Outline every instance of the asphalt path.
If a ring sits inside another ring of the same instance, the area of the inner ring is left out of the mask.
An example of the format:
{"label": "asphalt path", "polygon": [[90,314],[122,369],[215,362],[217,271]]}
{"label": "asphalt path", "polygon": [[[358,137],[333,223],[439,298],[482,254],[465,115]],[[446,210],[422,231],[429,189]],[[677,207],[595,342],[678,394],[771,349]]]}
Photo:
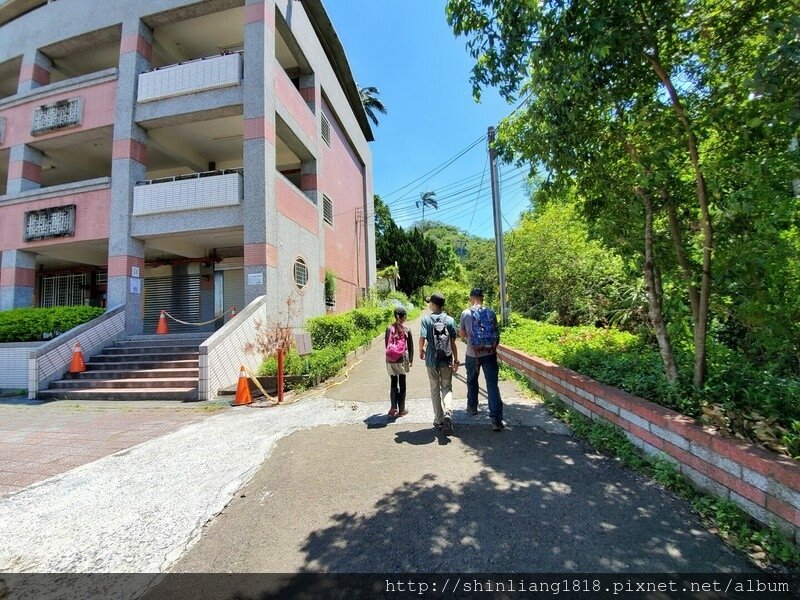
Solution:
{"label": "asphalt path", "polygon": [[[570,436],[567,427],[552,418],[539,401],[525,396],[513,381],[500,382],[510,429],[499,433],[491,431],[482,389],[481,414],[473,418],[464,411],[466,390],[461,371],[454,384],[454,436],[446,437],[434,429],[425,366],[417,359],[408,378],[408,417],[388,419],[388,376],[385,369],[382,344],[377,344],[333,386],[316,393],[326,401],[369,414],[361,423],[305,428],[279,440],[269,459],[220,514],[206,524],[196,544],[171,568],[173,572],[540,572],[718,572],[752,570],[750,564],[702,526],[683,501]],[[420,320],[410,324],[417,343]]]}

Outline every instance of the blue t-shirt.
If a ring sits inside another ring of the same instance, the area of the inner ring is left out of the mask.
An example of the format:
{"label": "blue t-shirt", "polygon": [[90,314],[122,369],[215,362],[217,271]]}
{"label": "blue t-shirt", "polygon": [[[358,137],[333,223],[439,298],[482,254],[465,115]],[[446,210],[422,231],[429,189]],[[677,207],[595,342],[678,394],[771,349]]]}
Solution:
{"label": "blue t-shirt", "polygon": [[422,319],[420,337],[427,340],[425,358],[426,366],[430,368],[437,368],[452,365],[452,356],[446,360],[436,360],[435,351],[435,345],[433,341],[433,325],[435,321],[440,321],[444,322],[452,341],[457,339],[457,332],[453,318],[443,312],[439,313],[427,315]]}

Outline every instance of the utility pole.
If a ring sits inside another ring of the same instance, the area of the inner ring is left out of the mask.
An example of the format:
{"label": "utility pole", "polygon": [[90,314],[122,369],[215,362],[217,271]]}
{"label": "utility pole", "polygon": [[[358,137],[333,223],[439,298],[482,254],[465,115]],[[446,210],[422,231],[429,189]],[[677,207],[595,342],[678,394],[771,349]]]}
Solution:
{"label": "utility pole", "polygon": [[495,129],[491,125],[488,130],[489,157],[494,219],[494,226],[496,246],[496,259],[500,290],[500,305],[501,321],[504,326],[508,325],[509,320],[506,285],[505,270],[505,259],[500,201],[499,178],[496,153],[492,145],[495,138]]}

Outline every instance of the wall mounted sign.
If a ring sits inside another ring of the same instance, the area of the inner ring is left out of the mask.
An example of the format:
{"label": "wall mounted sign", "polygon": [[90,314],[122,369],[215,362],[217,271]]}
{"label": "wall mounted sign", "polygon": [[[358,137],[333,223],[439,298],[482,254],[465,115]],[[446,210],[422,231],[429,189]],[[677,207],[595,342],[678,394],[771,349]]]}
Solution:
{"label": "wall mounted sign", "polygon": [[75,230],[76,204],[51,208],[35,211],[29,211],[25,213],[24,234],[24,241],[30,241],[69,236],[74,236]]}

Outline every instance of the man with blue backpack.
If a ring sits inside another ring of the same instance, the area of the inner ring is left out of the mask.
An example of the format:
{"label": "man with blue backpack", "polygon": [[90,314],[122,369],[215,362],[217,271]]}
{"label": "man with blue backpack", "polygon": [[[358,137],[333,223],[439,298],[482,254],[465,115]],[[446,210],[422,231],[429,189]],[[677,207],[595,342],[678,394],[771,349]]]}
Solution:
{"label": "man with blue backpack", "polygon": [[499,342],[499,332],[496,313],[491,308],[483,306],[483,290],[476,287],[470,293],[470,307],[462,312],[459,325],[459,337],[467,343],[465,363],[467,372],[467,412],[472,415],[478,415],[479,373],[483,369],[488,395],[488,405],[493,431],[501,431],[506,428],[503,419],[503,405],[499,390],[498,381],[499,368],[496,349]]}

